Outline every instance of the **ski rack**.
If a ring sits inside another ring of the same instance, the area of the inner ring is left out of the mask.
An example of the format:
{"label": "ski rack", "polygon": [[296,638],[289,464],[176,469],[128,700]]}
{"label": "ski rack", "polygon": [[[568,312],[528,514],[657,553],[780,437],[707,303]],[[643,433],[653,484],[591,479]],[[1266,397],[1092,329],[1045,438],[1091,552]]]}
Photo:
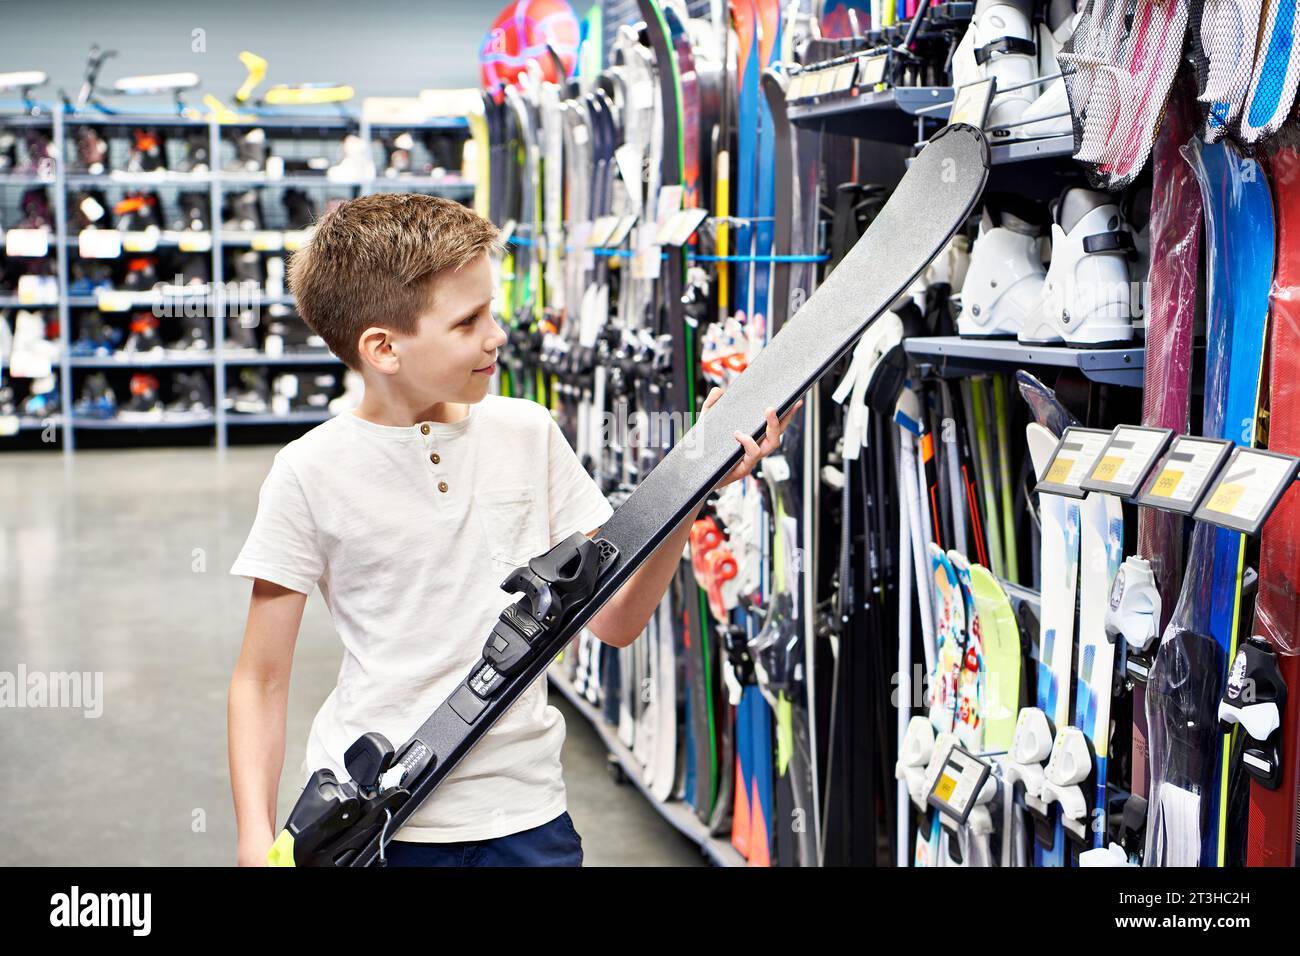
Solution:
{"label": "ski rack", "polygon": [[618,738],[616,729],[609,724],[599,710],[580,694],[557,666],[552,666],[546,671],[550,684],[588,721],[603,743],[611,760],[625,779],[631,782],[659,815],[679,832],[698,845],[702,853],[715,865],[723,867],[747,867],[747,860],[731,845],[729,838],[712,836],[708,828],[685,802],[678,800],[663,802],[654,797],[645,779],[643,767],[630,750]]}
{"label": "ski rack", "polygon": [[845,97],[815,97],[808,103],[791,102],[788,116],[794,125],[840,135],[910,146],[916,141],[918,126],[928,121],[943,122],[955,91],[950,87],[895,87],[881,91],[869,90]]}
{"label": "ski rack", "polygon": [[1028,366],[1075,368],[1088,378],[1097,382],[1141,388],[1144,380],[1145,347],[1141,345],[1118,348],[1073,348],[1062,346],[1028,346],[1011,339],[977,339],[954,336],[910,337],[904,340],[904,349],[921,368],[922,372],[945,378],[959,378],[996,369],[1013,369]]}

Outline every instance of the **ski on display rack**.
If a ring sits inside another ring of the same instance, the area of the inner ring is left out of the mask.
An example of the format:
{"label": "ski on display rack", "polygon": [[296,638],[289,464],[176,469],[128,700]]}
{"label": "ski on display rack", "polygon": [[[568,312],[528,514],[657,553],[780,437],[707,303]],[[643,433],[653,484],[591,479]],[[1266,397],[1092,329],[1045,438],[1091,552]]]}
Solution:
{"label": "ski on display rack", "polygon": [[[1235,656],[1241,611],[1245,552],[1245,535],[1199,523],[1192,532],[1182,590],[1156,654],[1146,692],[1150,775],[1145,865],[1223,865],[1226,852],[1231,744],[1218,730],[1217,714],[1230,662]],[[1249,447],[1255,442],[1274,250],[1272,197],[1259,162],[1244,157],[1228,142],[1204,147],[1195,140],[1184,150],[1200,184],[1204,204],[1208,288],[1206,314],[1207,367],[1202,433]]]}
{"label": "ski on display rack", "polygon": [[270,854],[272,862],[283,864],[370,865],[383,857],[384,846],[503,712],[537,678],[595,612],[653,552],[673,526],[700,502],[741,456],[732,432],[760,434],[765,407],[785,413],[914,280],[971,212],[988,177],[988,149],[981,132],[957,123],[939,132],[920,153],[873,224],[841,264],[714,406],[634,489],[593,540],[577,534],[509,575],[502,590],[525,595],[505,608],[470,676],[398,749],[377,734],[365,734],[347,751],[346,764],[351,780],[340,781],[331,769],[314,772]]}

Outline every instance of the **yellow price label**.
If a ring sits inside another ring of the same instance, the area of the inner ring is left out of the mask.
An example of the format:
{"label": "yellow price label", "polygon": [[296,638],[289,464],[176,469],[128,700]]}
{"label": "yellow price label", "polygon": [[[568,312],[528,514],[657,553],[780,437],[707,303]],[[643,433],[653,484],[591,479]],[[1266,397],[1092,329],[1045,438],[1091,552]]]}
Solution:
{"label": "yellow price label", "polygon": [[1238,483],[1225,483],[1217,489],[1206,506],[1207,509],[1221,513],[1232,514],[1243,496],[1246,486]]}
{"label": "yellow price label", "polygon": [[124,312],[130,310],[132,306],[132,299],[129,294],[115,291],[101,292],[98,296],[97,303],[100,310],[104,312]]}
{"label": "yellow price label", "polygon": [[1183,472],[1166,468],[1158,477],[1152,488],[1152,494],[1163,497],[1172,497],[1179,485],[1183,477]]}
{"label": "yellow price label", "polygon": [[949,802],[957,786],[957,781],[948,774],[942,774],[935,788],[935,795],[941,800],[945,802]]}
{"label": "yellow price label", "polygon": [[1107,456],[1100,461],[1094,468],[1092,475],[1093,480],[1100,481],[1111,481],[1123,463],[1123,459],[1117,456]]}
{"label": "yellow price label", "polygon": [[182,233],[178,240],[178,247],[182,252],[191,253],[200,253],[210,251],[212,244],[211,234],[206,232]]}
{"label": "yellow price label", "polygon": [[266,252],[280,251],[284,245],[282,233],[270,232],[254,232],[251,238],[251,248],[257,251]]}
{"label": "yellow price label", "polygon": [[1058,456],[1052,465],[1046,477],[1046,481],[1053,484],[1062,484],[1066,482],[1075,463],[1075,459]]}

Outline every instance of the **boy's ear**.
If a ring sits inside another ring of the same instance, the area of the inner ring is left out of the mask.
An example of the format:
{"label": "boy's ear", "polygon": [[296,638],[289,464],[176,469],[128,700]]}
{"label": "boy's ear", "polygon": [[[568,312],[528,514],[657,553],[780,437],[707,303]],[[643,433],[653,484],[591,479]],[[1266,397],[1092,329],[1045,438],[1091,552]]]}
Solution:
{"label": "boy's ear", "polygon": [[368,366],[387,375],[396,372],[399,365],[399,355],[394,341],[388,330],[378,327],[369,327],[362,332],[358,340],[358,355],[362,365]]}

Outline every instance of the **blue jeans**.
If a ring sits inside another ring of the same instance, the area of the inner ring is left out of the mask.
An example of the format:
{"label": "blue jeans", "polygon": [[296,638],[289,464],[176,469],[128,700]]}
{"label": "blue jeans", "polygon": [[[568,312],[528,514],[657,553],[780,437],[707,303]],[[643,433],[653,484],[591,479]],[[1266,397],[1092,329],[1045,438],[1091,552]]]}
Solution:
{"label": "blue jeans", "polygon": [[451,843],[419,843],[394,841],[388,844],[385,851],[389,865],[402,867],[527,866],[558,866],[581,867],[583,860],[582,842],[569,815],[566,811],[550,822],[527,830],[487,840]]}

